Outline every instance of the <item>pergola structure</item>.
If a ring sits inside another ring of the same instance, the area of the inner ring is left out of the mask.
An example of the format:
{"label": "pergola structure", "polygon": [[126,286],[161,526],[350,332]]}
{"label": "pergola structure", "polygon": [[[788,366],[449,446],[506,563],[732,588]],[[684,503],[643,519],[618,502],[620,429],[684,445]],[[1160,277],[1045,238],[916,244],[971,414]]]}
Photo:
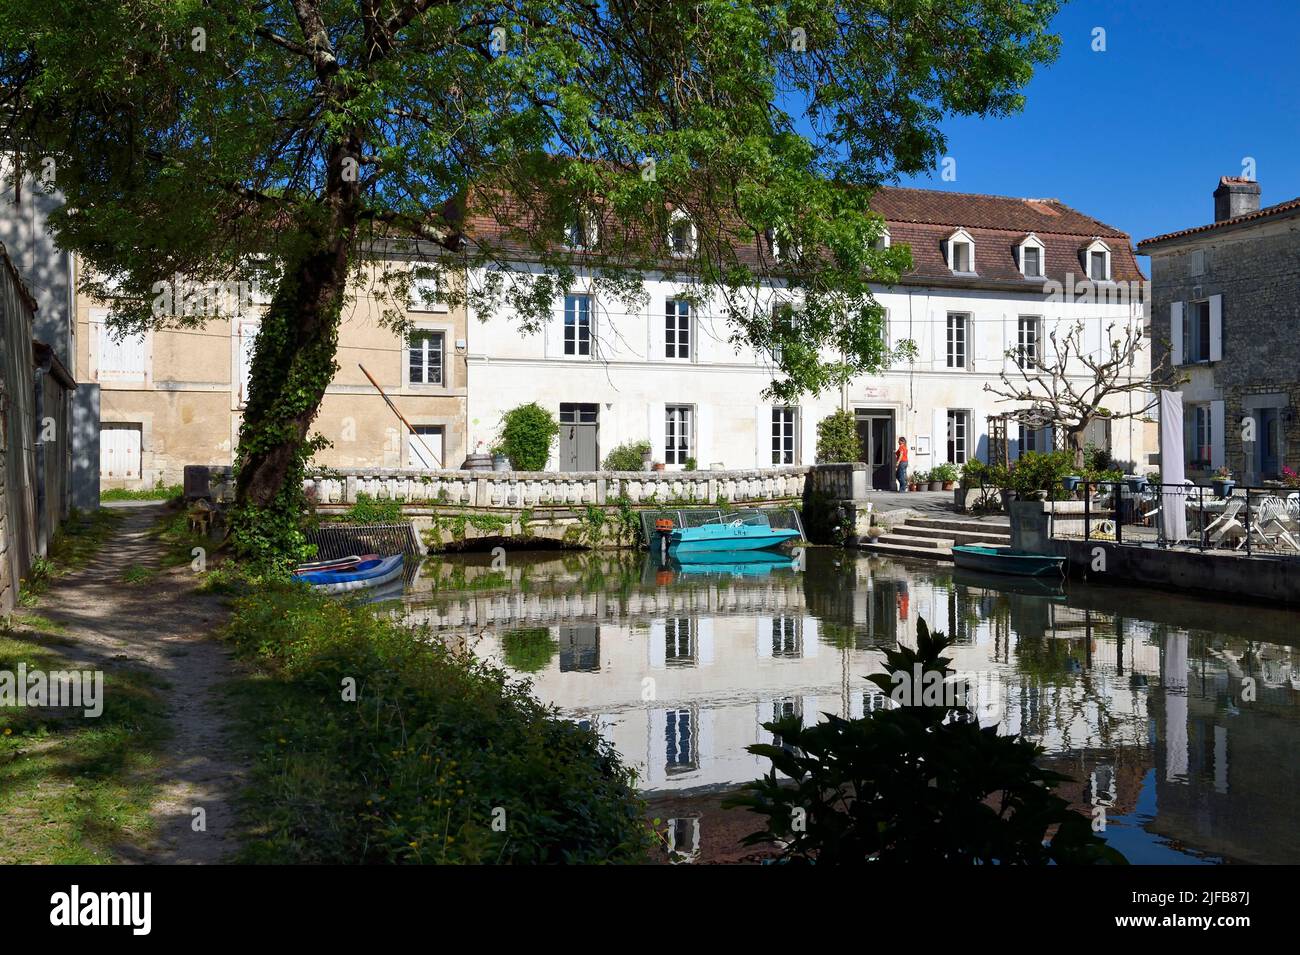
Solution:
{"label": "pergola structure", "polygon": [[988,446],[988,460],[990,464],[1000,464],[1004,467],[1010,467],[1009,448],[1010,444],[1008,432],[1009,425],[1013,422],[1034,430],[1040,430],[1051,427],[1054,450],[1064,449],[1064,430],[1053,426],[1057,423],[1050,409],[1042,405],[988,416],[987,420]]}

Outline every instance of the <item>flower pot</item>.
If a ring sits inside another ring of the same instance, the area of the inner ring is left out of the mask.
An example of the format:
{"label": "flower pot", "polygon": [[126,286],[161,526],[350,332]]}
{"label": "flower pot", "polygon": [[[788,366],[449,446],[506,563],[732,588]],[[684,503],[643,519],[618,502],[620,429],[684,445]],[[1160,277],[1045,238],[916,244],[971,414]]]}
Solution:
{"label": "flower pot", "polygon": [[1127,486],[1132,493],[1139,494],[1147,487],[1147,479],[1144,477],[1131,477],[1126,479]]}
{"label": "flower pot", "polygon": [[665,463],[661,462],[654,462],[652,466],[652,470],[656,472],[661,472],[665,471]]}
{"label": "flower pot", "polygon": [[1077,476],[1066,476],[1062,478],[1062,482],[1064,489],[1068,492],[1074,492],[1076,489],[1083,480]]}
{"label": "flower pot", "polygon": [[506,455],[498,453],[492,455],[492,470],[498,472],[508,471],[511,470],[510,462]]}
{"label": "flower pot", "polygon": [[954,481],[943,481],[942,484],[942,490],[949,491],[954,489],[955,483]]}
{"label": "flower pot", "polygon": [[916,482],[909,482],[908,487],[908,492],[918,492],[918,486]]}
{"label": "flower pot", "polygon": [[642,456],[642,470],[648,471],[653,469],[653,460],[651,452],[648,452]]}
{"label": "flower pot", "polygon": [[1213,479],[1212,483],[1215,495],[1220,498],[1225,498],[1230,496],[1235,486],[1235,480],[1225,479]]}
{"label": "flower pot", "polygon": [[939,491],[943,490],[943,481],[935,481],[933,480],[928,483],[928,491]]}
{"label": "flower pot", "polygon": [[1017,499],[1017,492],[1009,489],[1003,489],[1000,491],[1003,509],[1008,512],[1010,511],[1010,503]]}

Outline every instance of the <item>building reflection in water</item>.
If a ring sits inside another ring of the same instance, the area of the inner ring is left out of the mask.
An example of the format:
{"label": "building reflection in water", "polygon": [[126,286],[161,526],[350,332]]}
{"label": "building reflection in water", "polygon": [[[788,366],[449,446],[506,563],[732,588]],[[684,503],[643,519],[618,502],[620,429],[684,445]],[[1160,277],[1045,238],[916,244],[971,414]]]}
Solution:
{"label": "building reflection in water", "polygon": [[[763,774],[770,764],[745,750],[754,743],[780,743],[762,725],[793,714],[809,722],[831,712],[852,719],[892,703],[866,677],[881,670],[882,648],[914,644],[918,619],[954,636],[953,667],[972,681],[981,722],[1027,736],[1045,749],[1044,761],[1076,780],[1062,794],[1105,818],[1117,841],[1185,846],[1171,853],[1256,861],[1296,861],[1300,854],[1293,800],[1297,772],[1288,756],[1297,740],[1297,677],[1287,614],[1071,582],[1068,591],[1029,582],[967,574],[936,564],[894,561],[811,548],[803,561],[738,567],[666,568],[637,554],[516,557],[503,572],[469,557],[428,563],[403,612],[410,621],[428,624],[447,642],[526,674],[540,698],[600,733],[634,767],[646,793],[684,793],[734,786]],[[519,650],[519,633],[536,634],[531,655]]]}

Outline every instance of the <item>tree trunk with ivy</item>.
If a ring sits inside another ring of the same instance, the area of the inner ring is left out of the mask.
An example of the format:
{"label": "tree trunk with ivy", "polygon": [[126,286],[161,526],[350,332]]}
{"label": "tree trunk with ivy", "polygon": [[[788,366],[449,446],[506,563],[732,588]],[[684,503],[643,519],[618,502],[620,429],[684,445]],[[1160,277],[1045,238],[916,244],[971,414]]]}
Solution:
{"label": "tree trunk with ivy", "polygon": [[360,153],[356,137],[330,151],[331,172],[324,213],[308,210],[309,221],[301,229],[301,252],[286,266],[280,283],[261,322],[251,367],[249,396],[240,432],[236,461],[236,499],[230,523],[233,544],[242,555],[263,562],[289,562],[311,556],[302,528],[306,501],[302,487],[309,460],[325,443],[307,438],[327,388],[338,368],[336,356],[340,320],[357,226],[357,188],[343,173],[345,158]]}

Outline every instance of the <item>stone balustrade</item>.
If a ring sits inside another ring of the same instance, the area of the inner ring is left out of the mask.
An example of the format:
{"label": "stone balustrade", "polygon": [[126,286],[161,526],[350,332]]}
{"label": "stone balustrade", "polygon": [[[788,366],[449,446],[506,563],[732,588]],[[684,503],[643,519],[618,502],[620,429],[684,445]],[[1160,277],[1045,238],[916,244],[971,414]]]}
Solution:
{"label": "stone balustrade", "polygon": [[433,471],[370,469],[342,469],[318,472],[308,477],[305,487],[320,505],[350,505],[363,493],[375,499],[394,500],[413,505],[446,505],[479,508],[525,508],[555,506],[604,506],[616,504],[625,497],[632,505],[747,504],[798,498],[802,496],[808,467],[782,467],[758,470],[671,472],[545,472]]}

